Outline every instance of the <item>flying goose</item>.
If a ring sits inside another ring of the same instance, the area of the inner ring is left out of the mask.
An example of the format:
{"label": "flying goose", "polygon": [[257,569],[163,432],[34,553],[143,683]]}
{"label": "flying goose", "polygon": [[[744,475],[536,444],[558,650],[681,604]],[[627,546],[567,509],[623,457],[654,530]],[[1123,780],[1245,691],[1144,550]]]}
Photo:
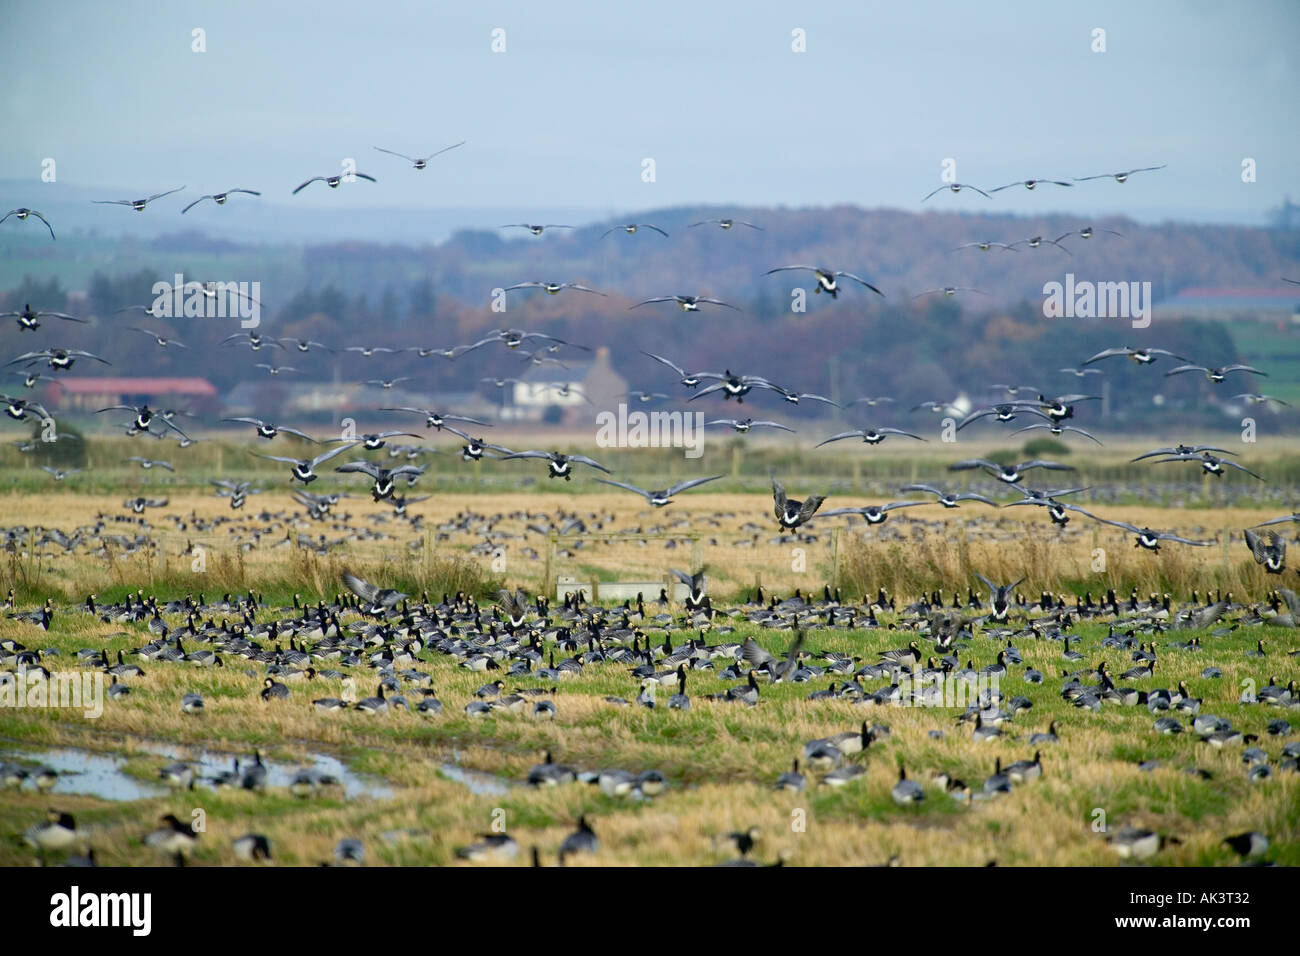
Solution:
{"label": "flying goose", "polygon": [[584,464],[597,469],[605,473],[611,473],[609,469],[587,456],[535,450],[529,450],[520,452],[512,452],[502,456],[503,460],[523,458],[539,458],[548,460],[548,475],[551,479],[562,478],[567,481],[572,480],[572,463]]}
{"label": "flying goose", "polygon": [[291,478],[306,484],[316,480],[315,468],[338,455],[356,446],[359,442],[353,441],[347,444],[342,444],[313,458],[301,459],[279,456],[264,455],[256,452],[251,452],[256,456],[269,460],[283,462],[291,465]]}
{"label": "flying goose", "polygon": [[904,491],[920,491],[934,494],[937,498],[937,503],[948,509],[959,507],[958,503],[965,500],[972,500],[998,507],[997,503],[987,497],[973,493],[955,493],[946,492],[941,489],[925,484],[910,484],[899,490]]}
{"label": "flying goose", "polygon": [[670,360],[661,356],[641,350],[643,354],[666,366],[674,371],[679,376],[681,385],[691,389],[697,388],[703,379],[710,378],[721,378],[715,373],[700,372],[688,373]]}
{"label": "flying goose", "polygon": [[1226,458],[1220,458],[1207,451],[1196,454],[1191,453],[1174,455],[1166,458],[1157,459],[1155,463],[1165,463],[1177,461],[1195,461],[1199,462],[1204,472],[1213,475],[1221,477],[1224,473],[1223,466],[1229,466],[1245,473],[1259,480],[1264,481],[1262,477],[1236,462]]}
{"label": "flying goose", "polygon": [[815,294],[825,291],[833,298],[837,298],[840,290],[837,280],[841,277],[851,279],[874,292],[884,297],[884,293],[867,281],[856,275],[845,271],[837,271],[809,265],[796,264],[775,268],[767,271],[764,275],[769,275],[783,271],[811,271],[815,276],[817,284],[814,289]]}
{"label": "flying goose", "polygon": [[586,286],[572,282],[553,282],[529,281],[505,287],[503,291],[509,291],[525,289],[541,289],[549,295],[556,295],[566,289],[596,294],[602,296],[606,294]]}
{"label": "flying goose", "polygon": [[1165,373],[1166,377],[1193,371],[1200,371],[1204,373],[1209,381],[1216,384],[1222,383],[1226,375],[1234,371],[1238,371],[1267,377],[1267,373],[1248,365],[1236,363],[1220,367],[1208,367],[1191,364],[1181,365]]}
{"label": "flying goose", "polygon": [[409,595],[390,588],[380,588],[370,583],[350,572],[344,572],[342,578],[346,586],[355,594],[363,599],[369,606],[368,612],[372,614],[382,614],[390,610]]}
{"label": "flying goose", "polygon": [[154,339],[156,344],[162,348],[173,346],[181,348],[189,348],[184,343],[178,340],[146,328],[139,327],[127,326],[126,328],[131,331],[135,331],[146,335]]}
{"label": "flying goose", "polygon": [[685,480],[677,483],[666,489],[649,491],[627,483],[596,477],[595,481],[622,488],[640,495],[645,498],[649,505],[656,508],[665,506],[670,503],[673,497],[681,492],[724,476],[719,475]]}
{"label": "flying goose", "polygon": [[796,636],[783,661],[761,647],[752,638],[747,638],[741,650],[742,657],[750,663],[754,671],[763,671],[768,675],[770,684],[779,683],[794,673],[798,666],[804,643],[804,633],[801,629],[796,632]]}
{"label": "flying goose", "polygon": [[1155,552],[1160,551],[1160,542],[1166,540],[1195,546],[1208,547],[1213,542],[1190,540],[1168,532],[1155,531],[1149,528],[1140,528],[1129,523],[1099,518],[1095,518],[1102,523],[1121,528],[1135,535],[1135,546]]}
{"label": "flying goose", "polygon": [[[357,460],[338,466],[333,470],[340,473],[363,473],[373,480],[372,497],[375,502],[391,497],[396,487],[395,480],[403,476],[418,476],[424,473],[428,466],[403,465],[393,468],[385,468],[366,460]],[[352,447],[358,443],[354,441],[347,447]]]}
{"label": "flying goose", "polygon": [[1269,532],[1264,535],[1257,534],[1249,528],[1244,531],[1245,542],[1257,564],[1264,566],[1266,572],[1272,574],[1281,574],[1285,570],[1286,540],[1276,532]]}
{"label": "flying goose", "polygon": [[1073,471],[1073,467],[1054,462],[1035,459],[1015,465],[1003,465],[984,459],[968,459],[950,465],[948,470],[955,471],[982,468],[993,477],[1010,484],[1016,484],[1022,480],[1026,471],[1035,468],[1042,468],[1046,470]]}
{"label": "flying goose", "polygon": [[86,358],[108,365],[113,364],[99,356],[84,350],[61,348],[49,348],[25,353],[9,361],[6,365],[17,364],[21,362],[26,362],[28,367],[43,359],[50,368],[55,371],[65,371],[70,370],[78,359]]}
{"label": "flying goose", "polygon": [[718,225],[721,230],[728,231],[737,225],[743,225],[762,232],[764,228],[747,221],[728,218],[716,218],[714,219],[708,219],[691,224],[688,228],[694,228],[702,225],[711,224]]}
{"label": "flying goose", "polygon": [[955,296],[958,292],[979,294],[987,297],[989,293],[979,289],[971,287],[951,286],[944,286],[923,291],[912,296],[914,300],[927,296],[940,294],[947,298]]}
{"label": "flying goose", "polygon": [[406,412],[425,416],[425,428],[433,428],[440,431],[447,422],[457,422],[492,427],[489,423],[469,417],[442,413],[423,408],[403,407],[381,407],[379,411],[395,411]]}
{"label": "flying goose", "polygon": [[963,243],[952,251],[973,247],[985,252],[994,247],[1009,251],[1015,251],[1010,244],[988,240],[981,240],[979,241],[971,241]]}
{"label": "flying goose", "polygon": [[601,237],[602,239],[613,233],[621,230],[626,234],[631,235],[636,233],[639,229],[644,228],[650,229],[657,232],[666,237],[668,233],[659,227],[652,224],[644,223],[628,223],[614,226],[605,231]]}
{"label": "flying goose", "polygon": [[925,442],[927,440],[920,436],[898,429],[890,427],[859,429],[837,433],[814,446],[821,447],[832,442],[850,438],[861,438],[864,443],[872,445],[881,444],[889,435],[898,435]]}
{"label": "flying goose", "polygon": [[312,443],[320,444],[317,440],[299,430],[265,421],[252,417],[221,418],[222,422],[240,423],[253,425],[258,436],[263,439],[270,440],[282,433],[294,436]]}
{"label": "flying goose", "polygon": [[1162,164],[1157,166],[1137,168],[1119,172],[1095,175],[1079,178],[1075,178],[1075,182],[1087,181],[1110,178],[1121,184],[1125,183],[1131,175],[1141,172],[1159,170],[1165,168],[1168,164]]}
{"label": "flying goose", "polygon": [[849,514],[854,514],[863,517],[867,524],[872,526],[883,524],[887,519],[889,512],[902,508],[926,505],[930,502],[918,501],[900,501],[878,506],[874,505],[852,508],[842,508],[823,512],[822,516],[826,518]]}
{"label": "flying goose", "polygon": [[224,205],[231,194],[238,193],[248,194],[256,196],[260,196],[261,192],[242,188],[236,188],[213,194],[207,194],[200,197],[182,209],[182,214],[186,213],[192,208],[207,199],[212,199],[216,205]]}
{"label": "flying goose", "polygon": [[360,172],[312,177],[295,188],[291,193],[295,195],[314,182],[321,181],[332,189],[336,189],[342,182],[350,182],[356,179],[363,179],[373,183],[378,181],[373,177]]}
{"label": "flying goose", "polygon": [[399,157],[405,159],[410,162],[415,169],[422,170],[426,168],[429,160],[448,151],[464,145],[468,141],[463,141],[443,148],[423,157],[413,157],[394,151],[378,147],[372,147],[378,151]]}
{"label": "flying goose", "polygon": [[775,517],[783,529],[792,530],[804,524],[811,519],[826,499],[827,495],[811,495],[803,501],[788,498],[784,486],[773,477],[772,484]]}
{"label": "flying goose", "polygon": [[0,313],[0,317],[13,317],[17,319],[18,326],[21,331],[36,331],[40,326],[40,318],[50,317],[89,325],[88,320],[75,317],[71,315],[59,312],[33,310],[28,302],[21,311],[16,311]]}
{"label": "flying goose", "polygon": [[572,225],[550,224],[512,223],[500,226],[499,228],[522,228],[526,230],[534,236],[541,236],[546,229],[574,229]]}
{"label": "flying goose", "polygon": [[943,183],[924,197],[920,202],[924,202],[941,191],[948,190],[954,193],[958,193],[963,189],[970,189],[978,193],[986,198],[991,198],[987,192],[972,185],[955,182],[951,183]]}
{"label": "flying goose", "polygon": [[45,217],[40,213],[32,209],[24,207],[19,207],[8,212],[2,217],[0,217],[0,224],[12,216],[17,218],[20,221],[24,221],[33,216],[44,223],[49,231],[52,239],[56,238],[51,225]]}
{"label": "flying goose", "polygon": [[144,199],[128,200],[92,201],[95,204],[114,204],[127,206],[138,212],[143,212],[149,203],[182,190],[187,187],[182,186],[175,189],[152,195]]}
{"label": "flying goose", "polygon": [[748,418],[743,420],[729,419],[718,419],[705,422],[705,426],[726,426],[738,433],[744,434],[754,428],[763,427],[772,427],[794,433],[794,429],[777,422]]}
{"label": "flying goose", "polygon": [[630,310],[646,304],[665,302],[675,302],[683,312],[698,312],[701,304],[710,304],[725,307],[737,311],[744,311],[721,300],[705,296],[685,295],[667,295],[648,299],[629,307]]}
{"label": "flying goose", "polygon": [[1023,186],[1028,190],[1033,191],[1038,185],[1052,184],[1064,187],[1071,187],[1074,185],[1069,182],[1046,179],[1028,179],[1017,181],[989,190],[990,194],[1012,188],[1016,186]]}
{"label": "flying goose", "polygon": [[1184,357],[1163,349],[1155,348],[1133,348],[1125,346],[1105,349],[1080,364],[1083,367],[1106,358],[1120,356],[1126,357],[1140,365],[1149,365],[1153,363],[1161,356],[1167,356],[1183,362],[1190,361]]}

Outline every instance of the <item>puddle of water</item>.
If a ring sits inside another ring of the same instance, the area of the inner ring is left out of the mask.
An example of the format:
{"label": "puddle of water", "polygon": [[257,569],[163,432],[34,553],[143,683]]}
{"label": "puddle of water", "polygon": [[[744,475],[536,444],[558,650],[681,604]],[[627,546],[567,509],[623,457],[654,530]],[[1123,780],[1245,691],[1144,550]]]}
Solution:
{"label": "puddle of water", "polygon": [[[58,771],[59,777],[50,792],[54,794],[87,795],[115,801],[131,801],[158,796],[166,792],[163,786],[155,786],[123,773],[124,759],[91,752],[65,748],[38,753],[17,751],[0,754],[0,757],[15,758],[23,763],[46,767]],[[30,781],[23,786],[32,787]]]}
{"label": "puddle of water", "polygon": [[475,795],[503,795],[509,792],[509,787],[502,779],[490,774],[466,769],[454,763],[443,763],[440,768],[441,773],[450,780],[463,785]]}
{"label": "puddle of water", "polygon": [[[0,760],[15,759],[27,764],[48,767],[59,772],[59,777],[51,791],[56,794],[87,795],[115,801],[129,801],[158,796],[168,792],[164,785],[142,781],[123,772],[125,758],[71,748],[57,748],[41,752],[12,751],[0,753]],[[307,764],[289,764],[264,759],[267,787],[286,789],[301,772],[308,770],[318,777],[330,776],[341,785],[346,798],[388,799],[392,797],[392,789],[377,781],[357,774],[336,758],[328,755],[312,754]],[[180,748],[150,743],[138,744],[139,749],[174,761],[187,763],[195,772],[195,787],[209,786],[211,778],[233,770],[235,755],[200,751],[196,756]],[[239,755],[240,765],[244,767],[252,763],[252,757]]]}

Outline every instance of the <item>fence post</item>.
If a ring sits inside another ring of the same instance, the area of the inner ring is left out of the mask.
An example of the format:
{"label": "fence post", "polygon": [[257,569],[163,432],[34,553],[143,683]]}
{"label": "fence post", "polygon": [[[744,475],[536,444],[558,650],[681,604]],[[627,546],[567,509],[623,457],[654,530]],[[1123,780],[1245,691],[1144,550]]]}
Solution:
{"label": "fence post", "polygon": [[691,570],[692,574],[697,573],[702,567],[702,551],[698,533],[694,532],[691,535],[691,541],[692,545],[691,552]]}
{"label": "fence post", "polygon": [[555,584],[553,578],[553,567],[555,555],[557,537],[555,532],[548,532],[548,542],[545,560],[543,589],[548,598],[555,589]]}

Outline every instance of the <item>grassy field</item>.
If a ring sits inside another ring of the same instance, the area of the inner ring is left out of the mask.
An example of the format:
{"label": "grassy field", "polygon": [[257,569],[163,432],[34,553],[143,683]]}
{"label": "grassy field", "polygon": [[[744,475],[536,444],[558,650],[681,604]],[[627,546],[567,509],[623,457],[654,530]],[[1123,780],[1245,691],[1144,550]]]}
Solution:
{"label": "grassy field", "polygon": [[[829,682],[761,684],[756,707],[703,700],[734,685],[710,669],[690,675],[691,710],[657,708],[612,705],[607,694],[634,700],[639,686],[624,664],[591,663],[569,681],[504,676],[508,687],[555,687],[553,722],[502,712],[472,719],[463,708],[494,674],[474,673],[427,649],[412,667],[427,674],[444,706],[442,715],[318,713],[309,701],[341,693],[341,683],[321,678],[292,684],[290,700],[262,702],[262,665],[234,659],[222,670],[147,661],[125,700],[109,701],[98,720],[71,709],[0,709],[0,760],[28,767],[97,753],[118,761],[120,774],[148,785],[174,759],[249,760],[256,748],[287,767],[331,756],[384,791],[295,797],[283,786],[256,792],[153,788],[129,801],[76,792],[79,775],[63,776],[52,794],[25,786],[1,792],[0,865],[33,861],[20,835],[52,806],[73,814],[101,864],[165,863],[142,839],[163,813],[207,815],[194,863],[236,863],[231,841],[249,831],[267,834],[279,864],[323,863],[343,836],[360,838],[372,863],[443,864],[495,824],[547,863],[583,813],[601,838],[601,852],[567,863],[706,865],[735,855],[714,846],[716,834],[759,827],[754,859],[792,864],[1105,864],[1117,861],[1106,835],[1129,823],[1178,838],[1153,859],[1166,864],[1229,864],[1237,858],[1220,840],[1249,829],[1270,835],[1270,862],[1300,863],[1300,777],[1278,767],[1285,738],[1265,734],[1279,708],[1239,702],[1244,683],[1295,678],[1296,631],[1248,625],[1228,632],[1179,631],[1176,639],[1202,638],[1198,652],[1163,649],[1176,635],[1137,632],[1162,647],[1155,677],[1118,683],[1173,688],[1183,679],[1202,708],[1259,737],[1275,774],[1252,783],[1240,743],[1215,749],[1190,732],[1161,736],[1146,707],[1105,704],[1099,712],[1077,709],[1060,696],[1063,669],[1087,671],[1105,660],[1116,675],[1133,666],[1126,650],[1101,647],[1107,625],[1081,622],[1071,634],[1079,662],[1064,661],[1061,642],[1020,635],[1014,640],[1025,660],[1000,681],[1003,694],[1032,700],[994,742],[975,742],[956,708],[877,706],[806,698]],[[258,619],[281,618],[294,597],[334,599],[343,569],[438,600],[444,591],[490,595],[501,583],[536,591],[548,577],[546,529],[578,516],[589,533],[557,540],[549,576],[662,581],[667,568],[704,563],[720,614],[710,623],[684,621],[672,643],[697,634],[712,644],[751,637],[779,654],[792,635],[754,625],[742,613],[756,583],[784,599],[797,588],[814,599],[838,582],[848,603],[885,586],[901,608],[923,590],[966,591],[978,571],[998,582],[1026,576],[1021,593],[1171,592],[1176,605],[1218,587],[1242,602],[1262,600],[1272,586],[1240,543],[1240,530],[1274,514],[1256,507],[1160,508],[1100,500],[1088,506],[1109,516],[1218,541],[1206,549],[1167,544],[1159,556],[1135,549],[1129,535],[1080,517],[1059,533],[1036,508],[909,508],[869,531],[857,518],[818,519],[797,538],[776,533],[769,494],[702,490],[653,513],[630,494],[552,489],[544,480],[527,490],[438,493],[399,521],[389,505],[345,498],[326,522],[309,522],[281,489],[254,496],[238,513],[210,494],[173,487],[168,508],[147,513],[143,524],[121,522],[123,493],[9,493],[0,499],[9,524],[141,536],[135,548],[105,546],[93,535],[74,548],[12,544],[0,560],[0,589],[15,588],[25,609],[50,596],[58,607],[49,633],[15,621],[0,621],[3,636],[59,652],[44,659],[50,670],[73,669],[80,648],[132,651],[152,637],[142,624],[103,623],[75,608],[93,590],[104,603],[138,588],[162,598],[259,590],[266,602]],[[843,787],[820,786],[811,771],[805,794],[774,791],[773,784],[808,740],[857,728],[863,720],[890,731],[854,759],[867,773]],[[587,782],[540,790],[522,784],[545,750],[576,770],[662,771],[669,790],[654,798],[611,797]],[[871,664],[885,650],[907,646],[913,621],[885,611],[876,630],[811,627],[806,648],[814,657],[839,651]],[[995,763],[1029,759],[1041,748],[1044,775],[992,800],[979,797]],[[900,807],[890,799],[900,760],[927,791],[920,806]],[[1006,642],[978,627],[961,660],[987,666]],[[929,782],[937,770],[967,781],[977,799],[962,803]],[[1036,748],[1027,739],[1056,720],[1061,742]],[[179,698],[193,691],[205,696],[203,715],[182,715]],[[335,543],[322,554],[299,546],[298,534]],[[849,491],[826,507],[883,501]],[[1269,640],[1266,659],[1246,656],[1261,636]],[[1022,680],[1026,665],[1047,675],[1039,686]],[[358,696],[376,690],[362,669]],[[1200,676],[1210,664],[1222,669],[1220,679]],[[664,631],[640,622],[658,645]]]}

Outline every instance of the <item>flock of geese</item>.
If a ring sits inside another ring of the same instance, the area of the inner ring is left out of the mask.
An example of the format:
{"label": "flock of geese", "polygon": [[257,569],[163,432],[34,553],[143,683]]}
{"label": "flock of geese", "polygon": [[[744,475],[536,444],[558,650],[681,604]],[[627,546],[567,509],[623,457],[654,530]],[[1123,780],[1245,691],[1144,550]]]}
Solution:
{"label": "flock of geese", "polygon": [[[9,618],[38,637],[60,613],[145,628],[152,639],[113,661],[102,647],[78,651],[75,663],[110,676],[110,699],[122,707],[154,668],[237,668],[254,680],[251,692],[269,707],[313,707],[323,715],[346,713],[386,719],[438,719],[445,707],[433,685],[435,660],[492,677],[467,700],[447,701],[472,718],[509,714],[540,720],[563,720],[564,688],[578,692],[590,673],[625,673],[627,696],[604,695],[606,706],[689,710],[692,677],[722,686],[696,699],[708,706],[759,707],[774,683],[807,684],[809,701],[846,701],[880,715],[883,705],[930,705],[938,681],[957,681],[979,691],[950,728],[932,727],[930,737],[968,733],[973,741],[1025,741],[1023,758],[1005,765],[996,757],[982,783],[898,762],[891,798],[902,807],[942,798],[977,806],[1052,772],[1051,748],[1072,731],[1056,723],[1033,734],[1017,732],[1035,706],[1029,694],[1007,697],[983,680],[1013,676],[1089,711],[1112,707],[1146,721],[1152,734],[1191,733],[1211,748],[1241,747],[1243,773],[1254,783],[1297,770],[1300,742],[1284,742],[1273,754],[1262,744],[1294,734],[1284,714],[1300,705],[1296,682],[1272,673],[1288,662],[1261,638],[1253,654],[1262,686],[1239,701],[1253,717],[1249,732],[1203,710],[1186,685],[1156,687],[1167,660],[1196,659],[1202,638],[1177,641],[1178,631],[1211,629],[1211,638],[1244,629],[1300,627],[1300,600],[1285,582],[1286,540],[1266,526],[1300,521],[1294,512],[1244,532],[1251,555],[1280,584],[1253,604],[1209,591],[1178,605],[1167,595],[1021,595],[1018,581],[1000,584],[983,577],[963,595],[923,594],[902,606],[883,591],[854,604],[827,586],[822,594],[765,595],[760,587],[737,605],[714,605],[702,571],[674,572],[688,590],[684,606],[673,608],[665,590],[651,607],[643,596],[615,607],[590,606],[579,594],[552,608],[547,597],[503,590],[494,606],[464,594],[415,597],[347,573],[334,599],[268,608],[258,594],[168,598],[139,591],[112,605],[88,595],[81,606],[19,609],[10,593]],[[228,418],[280,454],[252,453],[283,465],[306,518],[327,521],[343,494],[308,492],[323,471],[366,478],[373,501],[390,503],[399,519],[423,496],[407,496],[428,467],[415,462],[430,449],[401,440],[454,435],[462,460],[543,461],[549,480],[613,470],[591,457],[548,449],[511,449],[482,437],[492,423],[442,410],[395,404],[374,409],[421,423],[426,433],[393,429],[346,437],[317,437],[267,417]],[[1099,516],[1065,499],[1093,488],[1028,488],[1028,476],[1075,471],[1068,464],[1037,458],[1013,464],[974,457],[952,462],[948,471],[982,474],[1011,501],[922,480],[901,489],[917,498],[820,511],[829,493],[790,494],[772,475],[773,516],[780,534],[792,534],[817,517],[849,517],[879,528],[895,510],[925,506],[1040,507],[1056,529],[1078,515],[1132,534],[1135,546],[1157,554],[1167,543],[1203,547],[1211,543]],[[589,347],[537,331],[502,327],[473,342],[442,348],[326,344],[241,330],[222,343],[257,357],[339,350],[362,362],[404,351],[454,360],[482,348],[498,348],[540,366]],[[663,355],[643,353],[664,375],[662,391],[635,390],[624,397],[642,402],[667,400],[674,387],[690,402],[703,398],[873,408],[896,404],[888,395],[843,402],[741,371],[692,370]],[[866,773],[866,761],[890,746],[888,724],[868,718],[840,733],[805,743],[784,771],[770,767],[774,787],[802,793],[814,773],[825,787],[846,786]],[[981,422],[1102,441],[1072,422],[1098,395],[995,384],[1001,398],[955,419],[956,430]],[[1100,363],[1121,358],[1141,367],[1178,361],[1165,375],[1202,374],[1214,385],[1267,372],[1217,357],[1202,364],[1160,348],[1125,345],[1104,350],[1058,372],[1084,381],[1102,374]],[[659,770],[573,769],[548,754],[527,779],[538,788],[590,783],[611,796],[653,799],[671,784]],[[116,547],[127,553],[152,546],[144,520],[115,535],[108,515],[74,532],[24,527],[4,529],[7,543],[32,548]],[[1172,464],[1221,478],[1230,471],[1263,483],[1229,448],[1180,443],[1149,451],[1133,460]],[[98,413],[126,413],[122,432],[188,448],[200,440],[186,431],[184,410],[114,404]],[[0,640],[0,680],[48,678],[59,653],[17,630]],[[79,363],[112,363],[60,340],[8,359],[30,387]],[[816,293],[885,292],[862,275],[822,264],[791,263],[765,272],[807,274]],[[53,809],[47,822],[25,832],[26,841],[42,852],[80,847],[87,839],[67,813]],[[946,182],[930,193],[971,191],[987,198],[1009,188],[1073,188],[1076,182],[1109,178],[1121,184],[1154,166],[1077,179],[1023,179],[990,189]],[[708,475],[649,489],[613,477],[592,479],[639,496],[655,510],[722,475]],[[173,816],[143,839],[169,858],[188,858],[200,838]],[[831,434],[816,444],[928,441],[915,429],[879,424]],[[1107,838],[1120,857],[1146,859],[1175,838],[1127,826]],[[464,860],[509,860],[521,849],[514,836],[491,834],[459,851]],[[678,293],[647,298],[630,308],[669,304],[686,313],[737,307],[710,295]],[[9,316],[25,334],[87,320],[26,305]],[[1016,643],[1028,640],[1060,643],[1060,675],[1025,666]],[[1060,237],[966,243],[961,248],[1034,249],[1114,231],[1084,227]],[[555,852],[559,860],[600,850],[593,823],[584,816]],[[221,476],[210,481],[236,512],[263,490],[250,480]],[[186,347],[170,334],[128,325],[138,336],[129,354],[146,364],[147,350]],[[53,415],[34,398],[4,395],[4,411],[17,422],[46,422]],[[525,281],[502,287],[507,292],[606,294],[574,281]],[[782,656],[731,635],[747,625],[791,635]],[[717,836],[738,864],[748,864],[758,834],[751,829]],[[756,429],[794,430],[771,419],[713,418],[707,425],[746,434]],[[860,656],[818,649],[819,640],[838,631],[862,635]],[[270,841],[255,832],[234,842],[240,860],[270,860]],[[1226,844],[1252,860],[1267,852],[1267,834],[1227,835]],[[306,178],[292,193],[320,182],[330,189],[376,177],[355,172]],[[169,508],[169,499],[139,496],[122,504],[133,517]],[[238,188],[199,196],[181,214],[209,200],[217,206],[261,191]],[[187,692],[174,706],[197,720],[210,709],[200,694]],[[874,654],[864,649],[875,632],[906,638],[906,645]],[[669,238],[660,225],[633,222],[612,226],[601,237],[645,231]],[[338,844],[337,862],[363,862],[365,845],[352,838]],[[142,212],[180,187],[137,199],[101,201]],[[715,217],[689,226],[763,230],[751,221]],[[170,460],[140,454],[124,460],[143,469],[179,470]],[[458,143],[419,158],[379,147],[420,170]],[[298,517],[265,511],[254,522],[288,529]],[[1073,633],[1084,622],[1106,624],[1108,636],[1093,641]],[[504,225],[536,236],[571,225],[522,223]],[[51,223],[25,206],[0,219],[40,220],[55,239]],[[951,403],[931,400],[911,411],[958,415]],[[319,681],[342,681],[342,696],[311,696]],[[981,290],[947,284],[918,294],[952,296]],[[3,785],[22,786],[32,774],[6,766]],[[253,364],[272,376],[296,370],[270,359]],[[259,790],[257,770],[246,769],[234,785]],[[381,390],[394,389],[405,377],[363,379]],[[191,779],[184,766],[165,769],[164,781]],[[297,546],[318,549],[331,544],[299,533]],[[1271,396],[1246,391],[1238,398],[1285,405]],[[201,519],[176,515],[172,521],[201,530]],[[45,468],[55,482],[78,471]],[[1115,675],[1107,658],[1134,664]],[[32,784],[44,790],[51,779],[38,771]],[[1206,681],[1223,676],[1217,667],[1204,668]],[[358,700],[358,684],[376,691]],[[488,379],[502,388],[516,379]]]}

